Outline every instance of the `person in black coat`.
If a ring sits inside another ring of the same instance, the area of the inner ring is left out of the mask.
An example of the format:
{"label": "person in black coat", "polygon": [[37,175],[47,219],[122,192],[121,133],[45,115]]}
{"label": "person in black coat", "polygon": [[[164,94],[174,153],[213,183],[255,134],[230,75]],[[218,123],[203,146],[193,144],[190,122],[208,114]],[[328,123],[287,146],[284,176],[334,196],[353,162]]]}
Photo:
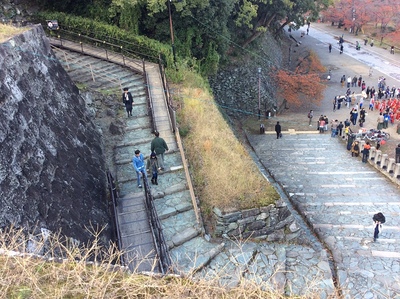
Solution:
{"label": "person in black coat", "polygon": [[399,143],[395,150],[395,153],[396,163],[400,163],[400,145]]}
{"label": "person in black coat", "polygon": [[128,90],[129,89],[125,87],[123,90],[124,92],[122,96],[122,100],[125,105],[128,116],[132,116],[133,100],[133,98],[131,94]]}
{"label": "person in black coat", "polygon": [[379,234],[382,228],[382,224],[386,222],[385,216],[380,212],[378,213],[373,215],[374,227],[374,241],[375,243],[377,238],[378,239],[379,238]]}
{"label": "person in black coat", "polygon": [[279,139],[281,136],[281,125],[279,124],[279,120],[275,126],[275,131],[277,135],[277,139]]}

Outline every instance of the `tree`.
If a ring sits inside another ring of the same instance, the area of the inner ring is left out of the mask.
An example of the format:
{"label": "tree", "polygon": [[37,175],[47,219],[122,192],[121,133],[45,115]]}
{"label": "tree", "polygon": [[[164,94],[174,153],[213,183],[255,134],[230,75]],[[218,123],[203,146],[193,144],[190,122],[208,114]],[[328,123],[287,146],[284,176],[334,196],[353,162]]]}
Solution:
{"label": "tree", "polygon": [[284,70],[282,69],[277,71],[274,77],[278,87],[278,95],[290,104],[296,107],[302,106],[305,104],[312,104],[319,105],[323,98],[323,92],[325,88],[320,77],[319,73],[325,70],[314,52],[310,52],[308,56],[299,60],[298,64],[294,71]]}
{"label": "tree", "polygon": [[239,28],[243,27],[247,28],[250,32],[242,44],[245,47],[267,30],[280,31],[283,27],[291,22],[295,23],[299,26],[304,24],[306,15],[310,15],[310,19],[316,19],[320,10],[328,7],[332,0],[319,0],[315,1],[309,0],[298,0],[294,1],[288,0],[239,0],[236,6],[236,10],[233,15],[236,24]]}

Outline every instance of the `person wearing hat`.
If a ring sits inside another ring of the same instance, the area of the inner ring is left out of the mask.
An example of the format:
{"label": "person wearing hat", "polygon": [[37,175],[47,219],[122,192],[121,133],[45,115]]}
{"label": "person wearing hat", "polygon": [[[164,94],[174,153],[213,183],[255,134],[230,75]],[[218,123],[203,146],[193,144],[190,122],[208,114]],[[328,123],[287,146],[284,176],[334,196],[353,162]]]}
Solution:
{"label": "person wearing hat", "polygon": [[147,161],[147,169],[152,172],[152,176],[151,180],[152,184],[158,185],[158,180],[157,182],[158,174],[158,168],[159,168],[157,156],[155,152],[151,152],[150,158]]}
{"label": "person wearing hat", "polygon": [[130,92],[129,92],[127,87],[123,88],[123,90],[124,92],[122,96],[122,100],[125,105],[128,116],[132,116],[132,112],[133,104],[134,103],[133,98]]}
{"label": "person wearing hat", "polygon": [[141,182],[140,181],[140,177],[143,176],[143,178],[147,178],[145,166],[144,162],[144,158],[143,154],[140,153],[140,150],[135,150],[135,155],[132,160],[132,163],[137,175],[137,182],[138,188],[142,188]]}

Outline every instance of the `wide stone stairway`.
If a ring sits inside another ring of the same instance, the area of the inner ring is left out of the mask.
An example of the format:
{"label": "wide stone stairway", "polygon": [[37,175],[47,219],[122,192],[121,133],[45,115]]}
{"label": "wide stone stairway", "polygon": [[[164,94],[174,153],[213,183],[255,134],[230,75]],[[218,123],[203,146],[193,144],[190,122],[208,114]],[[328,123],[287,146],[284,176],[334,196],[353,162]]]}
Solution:
{"label": "wide stone stairway", "polygon": [[[352,157],[350,152],[346,150],[345,144],[327,134],[284,134],[282,139],[276,139],[275,134],[250,136],[250,141],[258,156],[276,180],[290,196],[290,201],[305,218],[311,227],[332,253],[338,277],[338,282],[347,298],[396,298],[400,292],[400,217],[400,188],[368,163],[362,163],[360,158]],[[386,217],[386,222],[377,242],[373,243],[373,215],[381,211]]]}

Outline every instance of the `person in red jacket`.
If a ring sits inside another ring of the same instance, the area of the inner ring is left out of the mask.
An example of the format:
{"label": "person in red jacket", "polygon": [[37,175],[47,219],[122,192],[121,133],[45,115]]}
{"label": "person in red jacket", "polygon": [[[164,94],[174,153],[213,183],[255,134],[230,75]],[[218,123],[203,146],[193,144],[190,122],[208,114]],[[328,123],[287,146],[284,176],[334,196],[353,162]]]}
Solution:
{"label": "person in red jacket", "polygon": [[363,163],[366,163],[369,156],[369,151],[370,153],[371,146],[369,142],[367,142],[364,146],[362,153],[363,153],[362,160]]}

